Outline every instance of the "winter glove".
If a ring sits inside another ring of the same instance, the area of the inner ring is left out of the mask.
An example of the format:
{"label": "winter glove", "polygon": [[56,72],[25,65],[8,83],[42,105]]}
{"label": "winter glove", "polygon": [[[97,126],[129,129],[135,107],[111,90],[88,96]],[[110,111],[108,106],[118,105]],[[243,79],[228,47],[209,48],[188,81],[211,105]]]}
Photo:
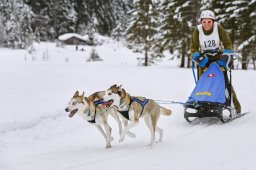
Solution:
{"label": "winter glove", "polygon": [[192,60],[198,64],[198,66],[202,68],[205,67],[209,60],[208,57],[202,56],[197,52],[194,52],[192,56]]}
{"label": "winter glove", "polygon": [[192,58],[193,60],[199,57],[200,55],[200,53],[198,52],[194,52],[192,56]]}
{"label": "winter glove", "polygon": [[234,50],[227,49],[225,49],[221,52],[223,52],[219,59],[217,63],[221,66],[227,69],[231,68],[230,67],[230,63],[232,62],[232,55],[229,54],[234,52],[232,51]]}

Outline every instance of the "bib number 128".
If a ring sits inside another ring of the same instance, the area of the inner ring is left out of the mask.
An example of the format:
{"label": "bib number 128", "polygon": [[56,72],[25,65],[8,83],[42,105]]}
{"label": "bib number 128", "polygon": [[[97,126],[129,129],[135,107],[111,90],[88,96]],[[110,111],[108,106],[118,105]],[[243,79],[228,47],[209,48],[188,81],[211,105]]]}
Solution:
{"label": "bib number 128", "polygon": [[210,47],[215,47],[216,45],[215,40],[207,40],[209,41],[204,41],[205,48]]}

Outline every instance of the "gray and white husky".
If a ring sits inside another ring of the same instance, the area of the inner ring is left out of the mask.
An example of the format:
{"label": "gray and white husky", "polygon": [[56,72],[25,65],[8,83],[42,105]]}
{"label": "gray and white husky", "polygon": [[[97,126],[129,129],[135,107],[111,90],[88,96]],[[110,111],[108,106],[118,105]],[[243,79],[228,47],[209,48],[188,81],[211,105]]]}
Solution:
{"label": "gray and white husky", "polygon": [[[78,114],[84,119],[95,126],[101,133],[104,137],[106,141],[106,148],[110,148],[111,146],[111,142],[113,139],[111,136],[111,132],[112,130],[108,122],[108,116],[110,115],[118,122],[119,130],[119,134],[121,134],[122,130],[122,125],[118,116],[117,117],[116,109],[112,108],[107,108],[107,106],[111,104],[110,103],[106,103],[101,100],[105,93],[104,91],[97,92],[93,94],[88,97],[84,97],[84,92],[81,96],[77,90],[71,99],[70,98],[69,104],[65,111],[70,113],[69,117],[75,116],[73,115]],[[131,137],[135,137],[136,136],[132,133],[130,132],[127,134]],[[123,125],[126,126],[128,122],[123,121]]]}

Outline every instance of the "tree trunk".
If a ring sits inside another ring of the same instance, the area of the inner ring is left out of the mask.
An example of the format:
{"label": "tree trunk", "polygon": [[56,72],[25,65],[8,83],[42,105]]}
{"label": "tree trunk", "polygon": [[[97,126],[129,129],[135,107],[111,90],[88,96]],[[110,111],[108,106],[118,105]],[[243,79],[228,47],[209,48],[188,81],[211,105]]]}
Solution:
{"label": "tree trunk", "polygon": [[253,58],[252,56],[253,62],[253,69],[256,70],[256,62],[255,64],[256,60],[256,55],[254,54]]}
{"label": "tree trunk", "polygon": [[243,70],[247,70],[247,56],[246,51],[244,48],[242,51],[242,62],[241,60],[242,64],[242,68]]}
{"label": "tree trunk", "polygon": [[185,45],[183,45],[182,48],[181,61],[180,67],[184,68],[185,64]]}
{"label": "tree trunk", "polygon": [[[188,54],[187,59],[187,68],[190,68],[191,60],[191,54]],[[191,45],[192,44],[188,43],[187,51],[188,49],[189,51],[189,49]],[[191,42],[190,41],[190,39],[188,39],[187,42]]]}
{"label": "tree trunk", "polygon": [[187,59],[188,57],[187,62],[187,68],[190,68],[191,58],[188,54]]}
{"label": "tree trunk", "polygon": [[145,48],[145,61],[144,66],[148,66],[148,50],[149,49]]}

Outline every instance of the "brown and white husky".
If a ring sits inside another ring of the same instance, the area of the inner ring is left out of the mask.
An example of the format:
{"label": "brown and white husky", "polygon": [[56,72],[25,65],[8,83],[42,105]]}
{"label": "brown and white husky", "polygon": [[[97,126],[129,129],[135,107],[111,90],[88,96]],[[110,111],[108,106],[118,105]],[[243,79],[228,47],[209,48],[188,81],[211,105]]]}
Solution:
{"label": "brown and white husky", "polygon": [[144,97],[140,97],[130,96],[130,94],[125,91],[121,86],[113,85],[108,90],[107,89],[103,98],[104,101],[108,101],[108,107],[113,106],[117,107],[119,117],[123,119],[126,119],[131,121],[124,129],[120,137],[120,142],[124,140],[126,133],[139,122],[139,118],[143,117],[146,124],[149,128],[151,133],[151,139],[149,145],[153,145],[155,141],[155,131],[157,131],[158,132],[160,136],[158,141],[161,142],[163,134],[163,130],[157,126],[157,123],[160,116],[160,114],[167,115],[167,116],[171,115],[172,111],[167,109],[163,107],[162,107],[153,100],[152,99],[148,99]]}

